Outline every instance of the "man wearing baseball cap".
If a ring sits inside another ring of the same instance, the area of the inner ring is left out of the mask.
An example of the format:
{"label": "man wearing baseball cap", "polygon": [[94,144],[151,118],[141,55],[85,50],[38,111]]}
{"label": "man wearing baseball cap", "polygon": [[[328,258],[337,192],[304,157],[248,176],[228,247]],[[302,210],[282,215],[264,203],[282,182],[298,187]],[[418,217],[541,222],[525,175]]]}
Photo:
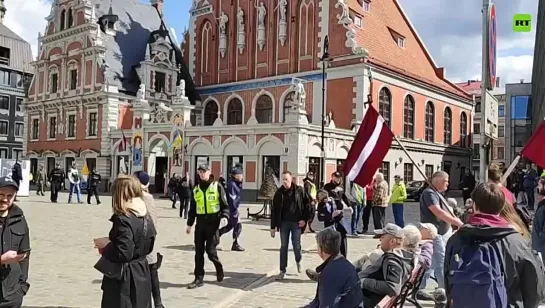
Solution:
{"label": "man wearing baseball cap", "polygon": [[0,234],[2,237],[0,241],[1,254],[0,261],[2,265],[2,274],[1,276],[2,292],[0,292],[0,307],[14,308],[22,306],[23,297],[27,292],[29,288],[28,278],[29,268],[29,256],[30,250],[29,229],[22,209],[14,204],[18,189],[17,183],[12,179],[8,177],[0,177]]}
{"label": "man wearing baseball cap", "polygon": [[364,297],[364,307],[374,307],[386,296],[394,297],[400,294],[403,285],[414,268],[415,262],[415,257],[414,253],[401,248],[404,236],[404,230],[400,227],[391,223],[387,223],[382,230],[376,230],[375,232],[380,238],[380,247],[384,252],[380,259],[358,273]]}
{"label": "man wearing baseball cap", "polygon": [[204,270],[204,252],[206,251],[208,257],[214,264],[216,271],[217,281],[221,282],[224,278],[223,266],[218,257],[216,248],[219,241],[219,229],[227,225],[230,212],[224,187],[212,178],[210,168],[207,162],[198,166],[199,182],[195,187],[193,191],[193,199],[190,206],[187,222],[186,233],[190,235],[193,224],[197,222],[194,235],[195,249],[195,265],[194,272],[195,278],[193,282],[188,285],[189,290],[203,286]]}

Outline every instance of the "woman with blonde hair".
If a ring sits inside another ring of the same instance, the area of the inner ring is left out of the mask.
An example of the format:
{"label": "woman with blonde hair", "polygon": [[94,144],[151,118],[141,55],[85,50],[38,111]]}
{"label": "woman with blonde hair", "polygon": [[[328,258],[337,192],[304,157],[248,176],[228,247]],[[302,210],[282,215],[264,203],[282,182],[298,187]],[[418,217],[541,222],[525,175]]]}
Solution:
{"label": "woman with blonde hair", "polygon": [[528,241],[530,238],[530,233],[528,229],[513,206],[507,202],[506,202],[500,213],[500,217],[504,218],[517,232],[521,234],[524,239]]}
{"label": "woman with blonde hair", "polygon": [[154,244],[156,232],[143,200],[143,193],[141,185],[138,179],[132,176],[122,175],[115,180],[112,187],[112,206],[113,214],[110,219],[112,226],[108,238],[95,239],[95,244],[103,256],[94,267],[104,274],[101,287],[103,292],[101,308],[121,307],[128,308],[151,308],[151,286],[150,271],[146,256],[152,252]]}

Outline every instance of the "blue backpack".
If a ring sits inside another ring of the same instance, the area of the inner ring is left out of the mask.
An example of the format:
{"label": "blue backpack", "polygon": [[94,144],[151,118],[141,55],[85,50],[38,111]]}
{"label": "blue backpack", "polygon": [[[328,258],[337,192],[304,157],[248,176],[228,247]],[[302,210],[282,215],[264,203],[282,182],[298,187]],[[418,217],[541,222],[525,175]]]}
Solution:
{"label": "blue backpack", "polygon": [[452,256],[448,264],[448,283],[450,287],[450,296],[449,300],[453,300],[450,307],[461,308],[473,308],[477,307],[498,308],[504,308],[508,306],[507,293],[504,277],[505,277],[502,257],[495,240],[490,242],[466,242],[459,253]]}

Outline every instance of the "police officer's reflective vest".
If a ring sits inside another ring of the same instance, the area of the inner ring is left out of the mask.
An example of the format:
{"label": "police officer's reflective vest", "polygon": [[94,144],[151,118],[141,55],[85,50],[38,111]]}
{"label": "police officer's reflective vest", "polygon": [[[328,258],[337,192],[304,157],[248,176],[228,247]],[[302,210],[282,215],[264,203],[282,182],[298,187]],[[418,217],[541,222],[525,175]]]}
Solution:
{"label": "police officer's reflective vest", "polygon": [[214,181],[216,182],[211,183],[205,193],[200,189],[199,185],[196,185],[194,189],[194,198],[196,205],[196,215],[213,214],[220,212],[220,197],[218,185],[218,182]]}
{"label": "police officer's reflective vest", "polygon": [[361,204],[363,203],[363,188],[360,186],[354,183],[354,186],[356,190],[357,197],[357,201]]}
{"label": "police officer's reflective vest", "polygon": [[316,199],[317,193],[316,185],[313,182],[309,181],[310,186],[311,184],[310,196],[314,199]]}

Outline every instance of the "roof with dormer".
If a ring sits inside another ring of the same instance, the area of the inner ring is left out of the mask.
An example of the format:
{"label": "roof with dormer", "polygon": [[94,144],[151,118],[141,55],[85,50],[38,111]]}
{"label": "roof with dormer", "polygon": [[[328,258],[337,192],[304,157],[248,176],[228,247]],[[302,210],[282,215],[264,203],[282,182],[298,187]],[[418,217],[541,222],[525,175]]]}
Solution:
{"label": "roof with dormer", "polygon": [[[95,13],[97,18],[107,14],[108,15],[111,7],[111,12],[120,18],[116,27],[117,31],[115,37],[104,40],[106,47],[106,52],[105,59],[107,67],[105,71],[105,78],[109,85],[113,85],[118,87],[120,91],[131,93],[137,93],[140,83],[140,81],[135,69],[145,58],[149,40],[152,32],[161,29],[162,23],[161,17],[156,9],[149,4],[144,4],[137,0],[92,0],[93,5],[95,5]],[[194,90],[194,84],[184,64],[181,53],[176,42],[172,41],[172,46],[177,54],[176,61],[182,65],[181,70],[181,74],[186,82],[186,92],[191,102],[199,98]],[[171,41],[173,36],[169,34]],[[165,24],[162,26],[167,29]]]}
{"label": "roof with dormer", "polygon": [[10,29],[6,26],[0,22],[0,46],[10,49],[10,54],[11,54],[9,67],[15,70],[23,72],[32,72],[32,67],[30,64],[33,60],[31,45]]}
{"label": "roof with dormer", "polygon": [[[438,73],[439,69],[426,47],[397,0],[370,0],[371,8],[367,13],[360,3],[367,0],[344,0],[352,11],[363,17],[363,28],[358,28],[352,24],[358,46],[367,49],[369,53],[369,61],[373,64],[423,82],[450,93],[466,99],[471,99],[467,93]],[[404,47],[399,47],[396,35],[404,38]]]}

